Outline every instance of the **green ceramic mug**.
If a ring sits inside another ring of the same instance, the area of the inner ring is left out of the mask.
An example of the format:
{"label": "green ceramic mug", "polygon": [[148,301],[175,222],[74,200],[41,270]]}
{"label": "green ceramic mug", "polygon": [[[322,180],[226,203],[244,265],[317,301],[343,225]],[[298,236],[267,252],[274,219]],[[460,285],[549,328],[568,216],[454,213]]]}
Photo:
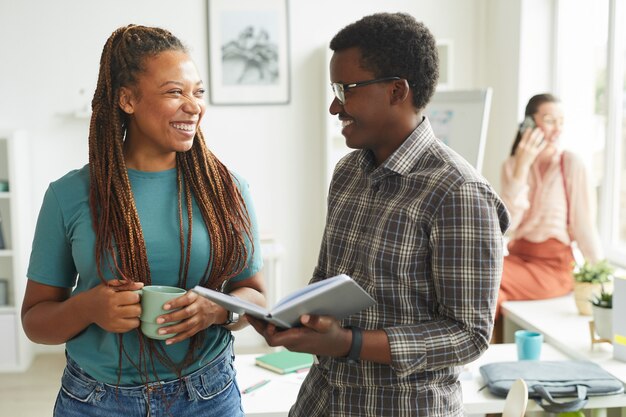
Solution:
{"label": "green ceramic mug", "polygon": [[160,324],[156,324],[156,319],[163,314],[170,313],[177,310],[164,310],[163,305],[167,302],[173,299],[181,296],[185,294],[186,290],[181,288],[168,286],[151,285],[135,291],[141,296],[141,306],[142,310],[140,318],[141,322],[141,330],[144,335],[153,339],[164,340],[175,336],[175,334],[168,334],[162,335],[158,334],[158,330],[164,326],[170,326],[178,322],[171,322]]}

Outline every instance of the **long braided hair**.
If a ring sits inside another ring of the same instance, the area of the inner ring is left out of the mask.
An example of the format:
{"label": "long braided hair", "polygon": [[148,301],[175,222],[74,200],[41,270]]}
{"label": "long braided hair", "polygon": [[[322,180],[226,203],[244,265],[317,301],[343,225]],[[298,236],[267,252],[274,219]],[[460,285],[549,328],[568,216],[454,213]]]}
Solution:
{"label": "long braided hair", "polygon": [[[101,57],[98,81],[92,104],[92,114],[89,134],[90,206],[96,238],[95,258],[100,279],[106,283],[103,270],[108,269],[118,279],[152,284],[144,239],[123,155],[123,145],[128,124],[128,116],[118,107],[120,87],[132,88],[137,82],[137,76],[141,74],[145,60],[166,51],[189,52],[180,40],[164,29],[133,25],[129,25],[115,30],[105,44]],[[243,199],[229,171],[206,147],[203,135],[198,127],[192,147],[188,152],[177,152],[176,159],[178,194],[178,213],[180,228],[180,261],[178,286],[186,289],[192,241],[192,199],[196,202],[209,235],[211,251],[207,256],[206,268],[199,285],[214,289],[221,289],[227,280],[241,272],[245,267],[252,247],[251,224]],[[165,352],[162,345],[146,338],[137,330],[142,353],[147,346],[148,357],[128,358],[147,381],[150,369],[157,378],[154,366],[155,358],[180,376],[183,369],[194,361],[194,354],[202,342],[202,332],[191,338],[189,351],[181,363],[174,363]],[[122,355],[126,354],[120,334],[120,369],[118,380],[121,376]],[[184,215],[187,219],[188,231],[184,230]]]}

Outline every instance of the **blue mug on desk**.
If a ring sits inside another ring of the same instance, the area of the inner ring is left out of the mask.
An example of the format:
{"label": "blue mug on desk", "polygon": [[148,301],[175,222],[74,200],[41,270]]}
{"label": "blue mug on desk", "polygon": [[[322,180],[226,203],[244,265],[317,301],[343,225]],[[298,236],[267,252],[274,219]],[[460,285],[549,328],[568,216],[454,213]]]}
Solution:
{"label": "blue mug on desk", "polygon": [[518,360],[539,360],[541,352],[541,348],[543,343],[543,336],[541,333],[527,330],[519,330],[515,332],[515,340],[517,348]]}

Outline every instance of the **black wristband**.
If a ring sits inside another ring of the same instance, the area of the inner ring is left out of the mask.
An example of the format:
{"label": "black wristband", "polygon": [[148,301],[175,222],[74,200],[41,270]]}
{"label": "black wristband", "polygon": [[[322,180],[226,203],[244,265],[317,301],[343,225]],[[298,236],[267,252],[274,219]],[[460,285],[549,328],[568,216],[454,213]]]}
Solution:
{"label": "black wristband", "polygon": [[355,327],[349,327],[352,333],[352,340],[350,349],[348,354],[346,357],[349,363],[356,363],[360,360],[360,356],[362,345],[363,340],[362,335],[362,329]]}

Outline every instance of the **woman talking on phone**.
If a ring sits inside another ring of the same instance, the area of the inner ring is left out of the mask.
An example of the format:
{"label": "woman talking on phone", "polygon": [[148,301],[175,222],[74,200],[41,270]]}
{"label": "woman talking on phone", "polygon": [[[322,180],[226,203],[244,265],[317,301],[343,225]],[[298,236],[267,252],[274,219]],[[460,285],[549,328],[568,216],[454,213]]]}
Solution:
{"label": "woman talking on phone", "polygon": [[495,318],[499,318],[501,302],[512,300],[525,300],[550,298],[565,295],[572,290],[572,272],[574,261],[571,244],[575,241],[586,261],[595,262],[603,257],[595,224],[595,201],[585,167],[580,159],[573,153],[562,149],[560,139],[563,123],[563,116],[558,99],[550,94],[538,94],[530,99],[525,110],[525,119],[516,135],[510,155],[503,164],[501,180],[502,187],[501,196],[510,213],[511,219],[508,249],[510,254],[504,258],[503,273]]}

